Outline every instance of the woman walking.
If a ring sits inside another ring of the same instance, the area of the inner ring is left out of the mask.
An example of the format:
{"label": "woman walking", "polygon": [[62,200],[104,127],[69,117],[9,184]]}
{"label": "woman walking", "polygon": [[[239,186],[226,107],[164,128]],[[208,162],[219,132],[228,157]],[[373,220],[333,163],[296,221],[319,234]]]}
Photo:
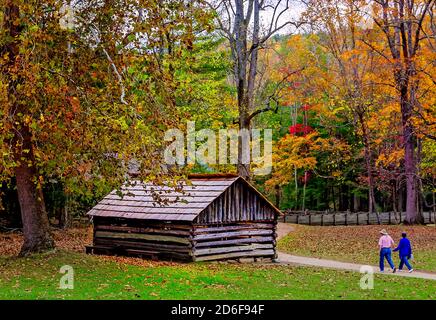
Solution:
{"label": "woman walking", "polygon": [[399,271],[402,271],[404,264],[406,265],[409,271],[409,273],[413,272],[413,269],[408,260],[411,259],[412,255],[412,250],[410,241],[407,237],[406,231],[402,233],[402,238],[399,243],[398,247],[393,250],[394,251],[399,251],[399,256],[400,260]]}
{"label": "woman walking", "polygon": [[379,264],[380,268],[380,272],[384,272],[384,258],[385,260],[385,257],[389,264],[392,269],[392,272],[395,273],[396,269],[394,264],[392,260],[392,252],[391,248],[395,244],[392,238],[387,232],[384,228],[383,230],[379,231],[382,235],[379,240],[380,258]]}

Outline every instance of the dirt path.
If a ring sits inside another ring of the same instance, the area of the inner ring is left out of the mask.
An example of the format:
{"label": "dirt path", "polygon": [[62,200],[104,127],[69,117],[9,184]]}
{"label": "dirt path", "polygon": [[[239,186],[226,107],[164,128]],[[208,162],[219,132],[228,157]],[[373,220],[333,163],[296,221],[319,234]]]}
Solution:
{"label": "dirt path", "polygon": [[295,227],[290,224],[281,222],[280,221],[277,225],[277,239],[279,240],[284,237],[291,232],[295,231]]}
{"label": "dirt path", "polygon": [[[355,271],[360,272],[362,265],[360,264],[349,263],[331,260],[308,257],[298,256],[293,255],[278,251],[278,263],[282,264],[297,265],[302,265],[315,267],[328,268],[343,270]],[[391,272],[390,269],[385,269],[385,275],[389,275],[405,277],[419,278],[431,280],[436,280],[436,274],[432,273],[420,272],[416,271],[409,273],[406,271],[394,273]],[[289,233],[295,230],[294,226],[284,223],[278,223],[277,233],[278,235],[278,239],[281,239]],[[378,267],[373,266],[374,272],[378,272]]]}
{"label": "dirt path", "polygon": [[[331,260],[314,258],[308,257],[296,256],[288,254],[282,252],[278,252],[278,263],[282,264],[311,266],[315,267],[328,268],[343,270],[355,271],[359,272],[362,265],[360,264],[348,263]],[[390,269],[385,269],[385,275],[389,275],[405,277],[419,278],[431,280],[436,280],[436,274],[432,273],[420,272],[416,271],[409,273],[406,271],[394,273],[391,272]],[[374,273],[378,273],[378,267],[373,266]]]}

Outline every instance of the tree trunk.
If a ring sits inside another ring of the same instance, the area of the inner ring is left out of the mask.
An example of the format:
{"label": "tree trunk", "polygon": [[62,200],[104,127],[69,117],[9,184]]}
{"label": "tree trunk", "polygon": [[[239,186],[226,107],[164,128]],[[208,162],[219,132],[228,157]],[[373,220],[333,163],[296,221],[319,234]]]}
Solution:
{"label": "tree trunk", "polygon": [[416,175],[415,148],[415,140],[413,132],[412,124],[410,123],[410,119],[412,111],[412,104],[408,96],[408,92],[409,82],[406,76],[401,76],[405,73],[401,73],[400,75],[397,75],[397,82],[401,84],[401,110],[403,130],[404,149],[405,153],[404,157],[406,184],[406,215],[405,222],[409,224],[419,223],[416,205],[417,205],[416,188]]}
{"label": "tree trunk", "polygon": [[[239,127],[240,133],[238,139],[238,156],[237,171],[238,175],[242,177],[247,180],[251,179],[250,178],[250,137],[250,128],[248,120],[248,114],[243,110],[246,110],[246,107],[240,107],[239,123]],[[244,142],[244,133],[249,134],[245,138],[249,140]]]}
{"label": "tree trunk", "polygon": [[[236,8],[234,25],[235,35],[234,44],[231,43],[232,49],[232,53],[235,64],[234,72],[237,85],[237,91],[239,118],[239,126],[240,132],[246,130],[250,131],[250,123],[251,121],[250,114],[253,110],[254,99],[255,81],[257,73],[260,24],[260,5],[259,0],[254,0],[252,9],[248,8],[247,16],[251,14],[250,10],[253,10],[254,20],[252,44],[252,50],[248,50],[248,27],[249,19],[244,16],[244,0],[238,0],[234,2]],[[244,153],[248,154],[249,159],[251,150],[244,150],[244,147],[250,148],[250,144],[242,144],[242,139],[240,134],[238,148],[238,158],[237,171],[240,176],[246,179],[250,179],[250,164],[246,163]]]}
{"label": "tree trunk", "polygon": [[302,205],[302,211],[304,212],[306,208],[305,206],[306,196],[306,180],[304,181],[303,190]]}
{"label": "tree trunk", "polygon": [[279,185],[276,185],[275,188],[275,206],[278,208],[280,208],[281,194],[281,189]]}
{"label": "tree trunk", "polygon": [[64,204],[59,210],[59,228],[64,229],[71,227],[72,223],[68,208],[68,198],[67,198]]}
{"label": "tree trunk", "polygon": [[[412,224],[416,222],[417,211],[416,208],[416,194],[415,175],[414,152],[414,147],[412,143],[405,141],[405,165],[406,187],[406,222]],[[408,136],[410,140],[410,135],[406,134],[404,135]]]}
{"label": "tree trunk", "polygon": [[368,131],[365,122],[363,113],[359,112],[358,116],[362,131],[364,146],[364,151],[365,163],[367,172],[368,184],[368,212],[370,213],[374,212],[374,208],[375,209],[378,222],[380,225],[380,220],[379,215],[376,209],[376,205],[374,193],[374,185],[372,172],[371,155],[371,150],[369,140]]}
{"label": "tree trunk", "polygon": [[23,225],[24,242],[19,255],[27,255],[31,253],[43,252],[54,248],[54,242],[50,233],[50,228],[48,218],[46,211],[41,187],[37,185],[38,174],[35,167],[33,156],[33,152],[31,144],[31,135],[28,127],[23,126],[21,132],[22,142],[22,150],[26,150],[26,152],[16,152],[16,160],[19,165],[15,168],[15,172],[18,196],[19,200]]}
{"label": "tree trunk", "polygon": [[[17,164],[14,170],[23,226],[24,242],[19,255],[27,255],[31,253],[45,251],[54,248],[54,242],[51,236],[48,218],[46,211],[41,187],[38,184],[38,172],[35,165],[31,132],[29,127],[22,122],[22,117],[17,117],[14,123],[15,127],[12,132],[13,136],[11,143],[14,148],[14,157]],[[14,68],[16,61],[19,57],[19,36],[22,30],[19,23],[20,15],[19,7],[11,0],[7,5],[6,14],[4,18],[4,26],[8,34],[13,40],[6,44],[5,48],[9,56],[8,64],[4,68],[7,75],[11,67]],[[24,80],[20,77],[17,79],[9,80],[9,101],[16,101],[20,99],[14,95],[15,89],[19,83]],[[18,104],[12,109],[16,109],[16,114],[26,114],[26,105]]]}

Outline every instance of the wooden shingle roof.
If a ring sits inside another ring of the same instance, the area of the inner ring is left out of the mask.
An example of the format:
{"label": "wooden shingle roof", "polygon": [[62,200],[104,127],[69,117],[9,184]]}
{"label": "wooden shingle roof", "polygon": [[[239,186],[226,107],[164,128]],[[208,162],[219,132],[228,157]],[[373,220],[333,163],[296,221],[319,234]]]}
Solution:
{"label": "wooden shingle roof", "polygon": [[[152,220],[181,221],[187,221],[191,222],[229,187],[239,179],[243,180],[247,185],[251,189],[266,201],[275,211],[280,212],[271,204],[253,187],[243,179],[237,176],[227,175],[197,175],[189,178],[192,185],[185,184],[182,190],[177,190],[173,187],[156,185],[149,183],[142,183],[138,182],[134,183],[130,186],[123,186],[121,189],[122,197],[119,191],[115,190],[105,197],[92,209],[87,214],[91,216],[126,218]],[[160,200],[155,199],[157,194]]]}

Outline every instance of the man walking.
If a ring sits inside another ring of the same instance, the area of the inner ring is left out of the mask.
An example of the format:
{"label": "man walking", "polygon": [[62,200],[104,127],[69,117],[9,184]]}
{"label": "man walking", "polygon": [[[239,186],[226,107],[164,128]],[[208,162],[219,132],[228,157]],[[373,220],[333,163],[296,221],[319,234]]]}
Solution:
{"label": "man walking", "polygon": [[411,259],[412,253],[411,243],[407,237],[406,231],[402,233],[402,238],[399,243],[398,247],[393,250],[394,251],[399,251],[399,256],[400,260],[399,271],[402,271],[404,264],[406,265],[409,271],[409,273],[413,272],[413,269],[408,260]]}
{"label": "man walking", "polygon": [[395,244],[393,240],[390,235],[389,235],[385,229],[384,229],[380,231],[381,236],[379,240],[380,256],[379,267],[380,265],[380,272],[384,272],[384,258],[385,260],[385,257],[389,264],[392,269],[392,272],[395,273],[396,269],[394,264],[392,260],[392,254],[391,247]]}

